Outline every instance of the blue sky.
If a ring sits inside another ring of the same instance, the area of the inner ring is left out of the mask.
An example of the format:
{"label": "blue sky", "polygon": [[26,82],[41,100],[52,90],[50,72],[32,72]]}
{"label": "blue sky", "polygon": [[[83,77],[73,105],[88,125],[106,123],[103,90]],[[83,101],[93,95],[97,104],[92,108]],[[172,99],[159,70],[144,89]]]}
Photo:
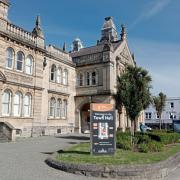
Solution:
{"label": "blue sky", "polygon": [[21,26],[30,31],[33,29],[35,21],[36,15],[41,15],[42,27],[44,31],[46,39],[46,44],[52,44],[61,47],[65,41],[69,49],[71,47],[71,43],[77,36],[82,40],[85,47],[95,44],[98,39],[100,39],[100,32],[105,16],[112,16],[120,35],[120,24],[126,24],[128,40],[131,51],[135,53],[137,64],[147,69],[152,76],[153,80],[152,84],[153,86],[152,93],[157,94],[161,91],[171,97],[180,97],[180,15],[180,0],[50,0],[11,0],[11,5],[9,15],[9,19],[15,24]]}

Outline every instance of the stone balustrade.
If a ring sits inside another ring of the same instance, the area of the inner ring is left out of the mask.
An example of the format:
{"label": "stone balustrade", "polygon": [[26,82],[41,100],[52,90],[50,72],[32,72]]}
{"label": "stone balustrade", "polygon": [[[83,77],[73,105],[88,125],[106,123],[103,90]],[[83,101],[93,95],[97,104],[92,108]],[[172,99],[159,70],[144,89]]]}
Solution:
{"label": "stone balustrade", "polygon": [[36,37],[31,33],[27,31],[26,31],[23,29],[13,24],[9,23],[7,23],[7,29],[6,27],[7,32],[23,39],[29,41],[33,43],[36,43]]}
{"label": "stone balustrade", "polygon": [[70,60],[69,54],[66,53],[62,50],[54,46],[50,45],[46,47],[46,48],[50,54],[51,54],[55,56],[64,60]]}

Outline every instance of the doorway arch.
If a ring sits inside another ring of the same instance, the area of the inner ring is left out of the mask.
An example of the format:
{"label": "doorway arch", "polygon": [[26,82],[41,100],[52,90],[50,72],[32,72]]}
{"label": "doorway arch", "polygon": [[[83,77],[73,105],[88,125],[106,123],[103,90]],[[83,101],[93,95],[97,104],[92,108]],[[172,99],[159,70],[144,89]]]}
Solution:
{"label": "doorway arch", "polygon": [[90,132],[90,103],[87,103],[83,105],[81,109],[81,131],[82,133],[86,133]]}

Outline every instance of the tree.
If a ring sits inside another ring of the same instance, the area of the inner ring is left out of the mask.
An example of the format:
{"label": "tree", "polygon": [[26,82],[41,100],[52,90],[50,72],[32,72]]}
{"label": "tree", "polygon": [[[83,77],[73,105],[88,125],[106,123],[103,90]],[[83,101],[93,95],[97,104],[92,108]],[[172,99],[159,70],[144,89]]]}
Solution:
{"label": "tree", "polygon": [[118,91],[120,90],[117,90],[117,94],[115,95],[114,96],[116,104],[116,108],[118,112],[119,118],[119,130],[121,127],[121,120],[122,110],[123,106],[121,97],[119,92]]}
{"label": "tree", "polygon": [[128,65],[127,67],[126,65],[125,73],[124,73],[120,76],[117,77],[117,92],[115,96],[116,102],[116,106],[123,105],[126,109],[127,114],[131,120],[131,131],[133,136],[136,129],[136,121],[141,111],[148,107],[151,102],[151,95],[150,90],[151,86],[150,84],[151,80],[151,76],[147,73],[149,72],[145,70],[140,67],[139,67]]}
{"label": "tree", "polygon": [[159,123],[160,121],[159,125],[160,131],[161,129],[162,124],[161,120],[162,112],[164,111],[166,99],[166,95],[161,92],[160,92],[158,96],[154,96],[153,99],[153,105],[156,110],[157,116],[159,116]]}

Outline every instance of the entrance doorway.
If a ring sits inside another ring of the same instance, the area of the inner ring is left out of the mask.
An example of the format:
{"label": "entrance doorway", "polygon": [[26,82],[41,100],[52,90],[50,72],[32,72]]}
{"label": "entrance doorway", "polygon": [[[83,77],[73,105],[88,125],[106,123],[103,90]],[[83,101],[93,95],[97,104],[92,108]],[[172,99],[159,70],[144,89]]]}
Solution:
{"label": "entrance doorway", "polygon": [[90,103],[85,103],[87,104],[84,104],[81,110],[81,132],[84,133],[89,133],[90,131]]}

